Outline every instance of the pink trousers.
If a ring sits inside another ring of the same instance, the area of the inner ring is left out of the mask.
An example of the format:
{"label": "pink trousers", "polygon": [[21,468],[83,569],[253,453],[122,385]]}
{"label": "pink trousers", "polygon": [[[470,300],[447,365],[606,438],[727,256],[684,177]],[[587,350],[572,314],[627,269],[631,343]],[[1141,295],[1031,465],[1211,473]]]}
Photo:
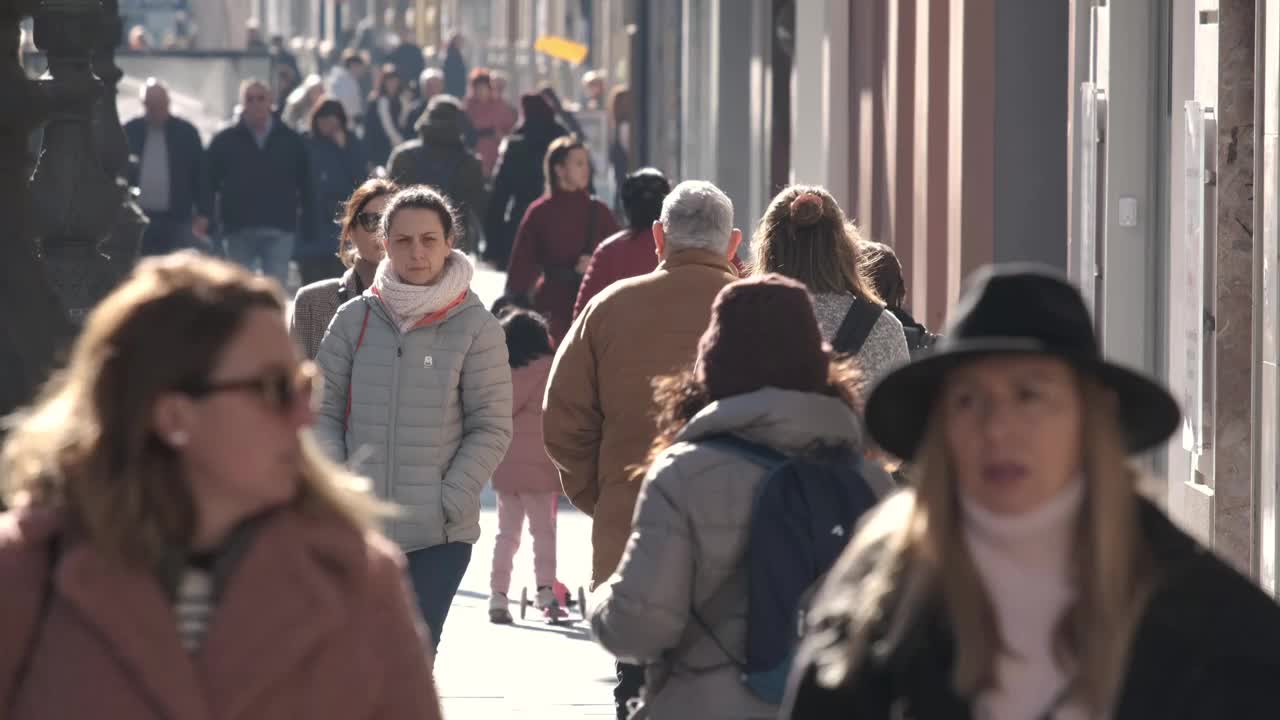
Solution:
{"label": "pink trousers", "polygon": [[556,507],[559,493],[517,494],[498,492],[498,510],[499,530],[495,543],[491,575],[491,592],[505,594],[509,592],[514,557],[520,545],[525,517],[529,518],[529,527],[533,542],[534,569],[536,585],[540,587],[553,585],[556,575]]}

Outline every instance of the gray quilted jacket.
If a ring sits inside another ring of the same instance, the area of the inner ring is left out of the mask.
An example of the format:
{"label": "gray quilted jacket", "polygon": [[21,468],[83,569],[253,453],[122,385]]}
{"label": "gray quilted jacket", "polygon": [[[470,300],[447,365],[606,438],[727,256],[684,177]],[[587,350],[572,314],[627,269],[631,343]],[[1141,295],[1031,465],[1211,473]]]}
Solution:
{"label": "gray quilted jacket", "polygon": [[[619,658],[647,664],[646,704],[653,718],[702,720],[776,718],[779,709],[756,698],[741,683],[738,670],[691,616],[695,608],[719,640],[739,661],[745,656],[747,603],[746,553],[753,499],[767,471],[727,449],[696,444],[696,440],[728,433],[792,454],[816,443],[847,446],[860,451],[862,443],[859,419],[841,400],[814,394],[768,388],[715,402],[694,417],[677,436],[678,442],[656,459],[643,482],[630,537],[619,570],[597,591],[590,624],[598,642]],[[880,492],[887,491],[890,479],[877,476]]]}
{"label": "gray quilted jacket", "polygon": [[441,320],[400,333],[380,299],[368,291],[340,307],[321,343],[316,361],[324,376],[323,401],[313,430],[323,448],[334,458],[371,479],[377,496],[399,505],[403,514],[388,521],[386,532],[405,552],[452,542],[474,543],[479,537],[480,493],[505,454],[512,437],[512,384],[504,331],[473,291]]}

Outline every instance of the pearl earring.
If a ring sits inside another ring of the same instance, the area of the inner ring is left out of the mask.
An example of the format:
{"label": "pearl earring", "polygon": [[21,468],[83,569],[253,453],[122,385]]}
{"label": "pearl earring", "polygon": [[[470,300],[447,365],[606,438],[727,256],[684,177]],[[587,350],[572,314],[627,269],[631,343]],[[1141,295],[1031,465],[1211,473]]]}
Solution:
{"label": "pearl earring", "polygon": [[189,436],[187,432],[179,430],[169,434],[168,439],[170,445],[174,447],[184,447],[189,441]]}

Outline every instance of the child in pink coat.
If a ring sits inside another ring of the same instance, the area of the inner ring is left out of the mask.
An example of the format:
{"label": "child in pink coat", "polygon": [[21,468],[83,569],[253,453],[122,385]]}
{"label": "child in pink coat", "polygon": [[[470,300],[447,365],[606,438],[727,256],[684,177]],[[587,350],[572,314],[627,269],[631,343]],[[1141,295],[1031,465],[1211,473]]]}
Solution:
{"label": "child in pink coat", "polygon": [[561,490],[557,471],[545,452],[542,431],[542,402],[554,352],[546,321],[533,311],[511,309],[501,315],[512,368],[514,436],[506,457],[494,473],[493,484],[498,496],[499,533],[496,539],[491,575],[490,620],[498,624],[511,624],[508,595],[514,556],[518,550],[526,516],[532,537],[537,595],[536,606],[553,619],[563,615],[553,592],[556,574],[556,507]]}

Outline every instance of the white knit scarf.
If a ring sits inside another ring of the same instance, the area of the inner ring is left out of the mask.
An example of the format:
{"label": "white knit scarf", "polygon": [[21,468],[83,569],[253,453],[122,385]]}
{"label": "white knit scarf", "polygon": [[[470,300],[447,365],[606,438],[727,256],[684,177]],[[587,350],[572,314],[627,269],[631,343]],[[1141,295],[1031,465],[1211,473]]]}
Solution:
{"label": "white knit scarf", "polygon": [[446,259],[443,271],[433,284],[424,286],[405,283],[392,271],[388,259],[383,259],[376,271],[373,287],[402,333],[408,333],[424,316],[440,311],[455,301],[463,293],[469,289],[474,273],[474,268],[465,254],[455,248]]}

